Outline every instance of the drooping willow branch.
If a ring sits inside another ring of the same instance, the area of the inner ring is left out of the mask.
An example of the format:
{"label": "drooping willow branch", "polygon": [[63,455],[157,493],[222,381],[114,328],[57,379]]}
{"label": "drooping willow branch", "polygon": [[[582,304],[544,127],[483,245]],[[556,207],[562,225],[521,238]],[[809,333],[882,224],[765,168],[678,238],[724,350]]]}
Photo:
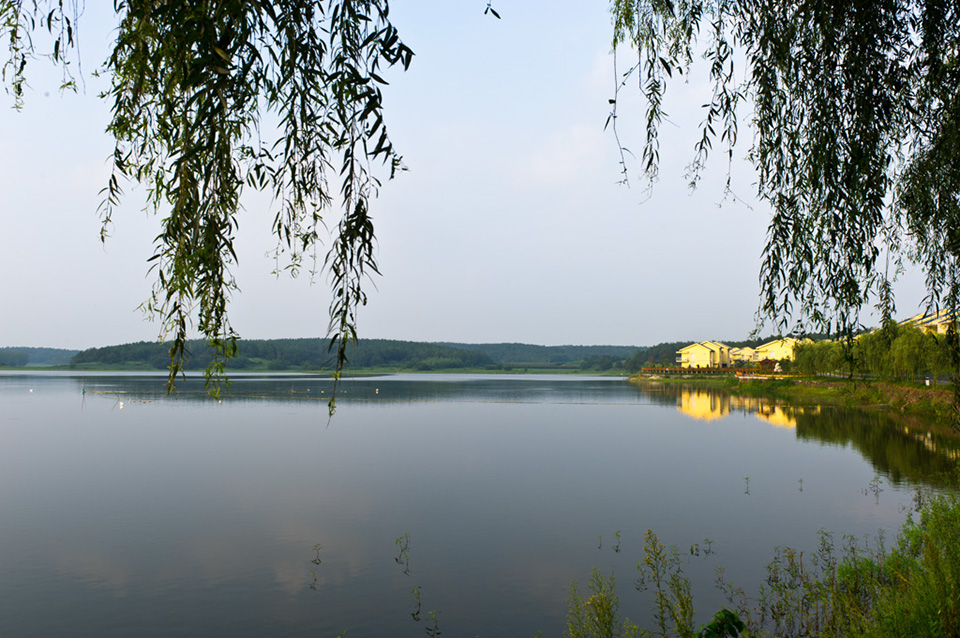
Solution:
{"label": "drooping willow branch", "polygon": [[[157,282],[146,307],[161,317],[163,337],[171,337],[170,388],[188,360],[187,335],[194,323],[215,351],[214,363],[207,371],[208,387],[218,393],[224,362],[236,352],[237,337],[227,316],[229,297],[237,288],[230,269],[237,263],[234,242],[245,187],[271,191],[279,207],[272,228],[295,270],[320,245],[323,217],[337,204],[342,214],[326,258],[334,294],[330,326],[337,378],[346,361],[346,343],[356,337],[356,307],[365,303],[364,278],[377,272],[369,202],[379,187],[375,164],[385,164],[391,177],[403,165],[385,129],[381,90],[383,69],[397,64],[407,69],[413,55],[389,20],[388,0],[194,0],[190,1],[115,0],[119,28],[106,67],[111,79],[112,118],[107,130],[116,138],[112,172],[101,205],[104,237],[120,200],[124,181],[133,180],[147,186],[150,207],[163,218],[151,265]],[[16,100],[22,93],[25,63],[33,54],[31,34],[39,27],[67,26],[55,37],[54,60],[63,60],[61,51],[73,43],[73,24],[67,17],[74,3],[0,0],[0,33],[9,43],[10,56],[3,71]]]}
{"label": "drooping willow branch", "polygon": [[[891,0],[870,3],[828,2],[779,3],[768,0],[616,0],[612,5],[615,47],[632,46],[640,62],[631,70],[648,102],[642,168],[655,177],[658,160],[658,133],[667,85],[681,75],[691,75],[700,51],[706,59],[712,92],[707,98],[691,165],[694,182],[713,146],[721,144],[729,158],[738,136],[738,121],[747,117],[754,134],[749,156],[757,170],[759,195],[773,208],[760,273],[762,288],[760,314],[786,329],[788,322],[825,331],[849,332],[857,329],[860,309],[882,285],[877,260],[882,248],[888,247],[896,261],[905,256],[919,261],[927,271],[930,306],[938,306],[949,286],[951,263],[942,236],[960,234],[960,226],[950,210],[956,204],[960,181],[948,148],[955,144],[960,75],[957,64],[960,42],[960,5],[939,0]],[[919,192],[936,193],[935,202],[921,203]],[[743,60],[746,68],[739,76],[733,72],[735,60]],[[940,238],[932,237],[931,228],[940,228]]]}

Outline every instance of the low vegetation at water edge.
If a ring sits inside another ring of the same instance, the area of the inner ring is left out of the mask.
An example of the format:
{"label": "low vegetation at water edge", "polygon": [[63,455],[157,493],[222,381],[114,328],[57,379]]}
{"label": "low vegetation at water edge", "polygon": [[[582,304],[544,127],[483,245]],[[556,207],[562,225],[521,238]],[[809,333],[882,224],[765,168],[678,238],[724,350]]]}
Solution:
{"label": "low vegetation at water edge", "polygon": [[869,544],[845,536],[839,544],[829,533],[821,532],[819,549],[812,557],[788,548],[779,550],[767,567],[767,576],[753,599],[742,589],[725,582],[721,570],[716,583],[724,590],[731,608],[719,610],[708,623],[695,627],[690,583],[683,574],[678,550],[665,546],[651,530],[646,533],[643,558],[637,565],[637,588],[652,588],[655,600],[653,629],[643,629],[620,615],[620,596],[613,574],[606,576],[595,567],[588,584],[589,595],[581,592],[576,582],[571,586],[565,635],[571,638],[611,638],[615,636],[696,638],[859,636],[878,638],[951,637],[960,633],[960,493],[933,494],[917,491],[914,510],[889,551],[880,537]]}

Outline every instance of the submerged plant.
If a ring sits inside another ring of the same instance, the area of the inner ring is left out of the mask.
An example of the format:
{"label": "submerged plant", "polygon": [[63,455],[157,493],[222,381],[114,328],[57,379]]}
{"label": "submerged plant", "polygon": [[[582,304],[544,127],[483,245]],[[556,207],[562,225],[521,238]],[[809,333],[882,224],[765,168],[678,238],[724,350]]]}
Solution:
{"label": "submerged plant", "polygon": [[413,590],[416,602],[416,609],[411,613],[411,617],[414,621],[419,622],[422,607],[421,592],[421,586],[417,585]]}
{"label": "submerged plant", "polygon": [[315,566],[315,568],[311,568],[310,573],[313,579],[310,588],[316,590],[318,584],[319,578],[316,567],[319,567],[322,562],[320,555],[320,550],[322,546],[319,543],[312,546],[316,556],[309,562]]}
{"label": "submerged plant", "polygon": [[410,536],[408,531],[396,539],[395,543],[398,550],[398,554],[394,559],[396,563],[404,567],[403,573],[406,575],[410,575],[410,559],[408,551],[410,544]]}
{"label": "submerged plant", "polygon": [[427,627],[426,628],[426,634],[432,638],[438,638],[442,633],[439,627],[439,611],[435,610],[431,610],[427,612],[433,624]]}
{"label": "submerged plant", "polygon": [[690,548],[690,555],[699,557],[702,553],[704,557],[712,555],[713,551],[713,540],[707,537],[702,541],[702,545],[698,542],[691,545]]}

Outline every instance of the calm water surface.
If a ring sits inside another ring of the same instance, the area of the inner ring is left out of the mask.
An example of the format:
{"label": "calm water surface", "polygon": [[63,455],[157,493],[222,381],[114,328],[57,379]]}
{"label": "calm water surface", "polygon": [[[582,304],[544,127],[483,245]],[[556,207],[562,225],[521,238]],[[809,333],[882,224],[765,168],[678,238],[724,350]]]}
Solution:
{"label": "calm water surface", "polygon": [[[724,604],[712,581],[717,567],[727,567],[727,577],[754,592],[776,545],[816,549],[818,529],[861,537],[900,528],[917,485],[937,486],[937,475],[959,459],[957,441],[914,431],[879,416],[825,409],[794,410],[702,392],[644,388],[613,378],[515,376],[409,375],[346,380],[334,419],[326,419],[327,381],[300,375],[238,377],[221,404],[205,397],[200,380],[187,380],[176,397],[163,396],[163,378],[151,375],[0,374],[0,636],[215,636],[423,636],[428,610],[437,610],[442,633],[457,636],[561,636],[570,581],[586,582],[592,565],[615,573],[623,596],[622,612],[640,625],[651,625],[651,598],[632,587],[647,528],[682,551],[700,621]],[[713,554],[691,557],[688,548],[711,538]],[[421,622],[411,619],[418,606],[414,588],[420,588]]]}

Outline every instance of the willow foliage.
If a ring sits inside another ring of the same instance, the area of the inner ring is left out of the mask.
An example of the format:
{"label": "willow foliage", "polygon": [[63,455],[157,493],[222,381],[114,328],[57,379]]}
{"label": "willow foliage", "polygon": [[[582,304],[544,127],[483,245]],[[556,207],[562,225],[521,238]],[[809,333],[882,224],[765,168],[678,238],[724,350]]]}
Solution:
{"label": "willow foliage", "polygon": [[960,243],[960,81],[960,2],[948,0],[806,0],[790,3],[757,0],[613,0],[614,46],[630,45],[640,56],[623,81],[636,80],[648,103],[642,161],[647,174],[657,177],[658,135],[667,84],[690,72],[700,54],[707,64],[712,85],[691,167],[695,178],[715,144],[731,157],[745,118],[754,136],[749,155],[757,170],[759,195],[774,209],[762,261],[760,314],[784,326],[793,319],[802,327],[850,333],[871,293],[878,294],[887,313],[892,310],[885,268],[879,268],[884,249],[895,261],[905,257],[924,265],[930,305],[957,307]]}
{"label": "willow foliage", "polygon": [[[319,245],[323,212],[338,205],[343,211],[325,260],[334,294],[330,312],[331,347],[337,351],[338,374],[344,363],[346,343],[356,337],[356,308],[366,302],[361,280],[375,271],[374,234],[368,203],[379,187],[373,164],[386,164],[391,175],[403,165],[388,136],[382,114],[381,69],[398,64],[406,69],[413,55],[390,22],[388,0],[114,0],[119,25],[114,46],[105,67],[111,79],[112,119],[107,130],[116,138],[112,175],[104,190],[102,213],[104,237],[128,179],[146,185],[151,208],[162,216],[162,227],[151,262],[157,281],[148,307],[160,315],[165,333],[172,336],[170,383],[185,365],[187,330],[194,323],[218,354],[207,381],[218,382],[224,359],[235,353],[237,336],[227,316],[228,298],[236,286],[229,269],[236,263],[234,240],[245,187],[271,191],[279,205],[272,227],[295,272]],[[7,42],[9,55],[2,73],[9,89],[19,104],[27,62],[35,55],[31,36],[39,27],[54,34],[53,61],[66,63],[65,53],[73,44],[77,1],[0,0],[0,36]]]}

